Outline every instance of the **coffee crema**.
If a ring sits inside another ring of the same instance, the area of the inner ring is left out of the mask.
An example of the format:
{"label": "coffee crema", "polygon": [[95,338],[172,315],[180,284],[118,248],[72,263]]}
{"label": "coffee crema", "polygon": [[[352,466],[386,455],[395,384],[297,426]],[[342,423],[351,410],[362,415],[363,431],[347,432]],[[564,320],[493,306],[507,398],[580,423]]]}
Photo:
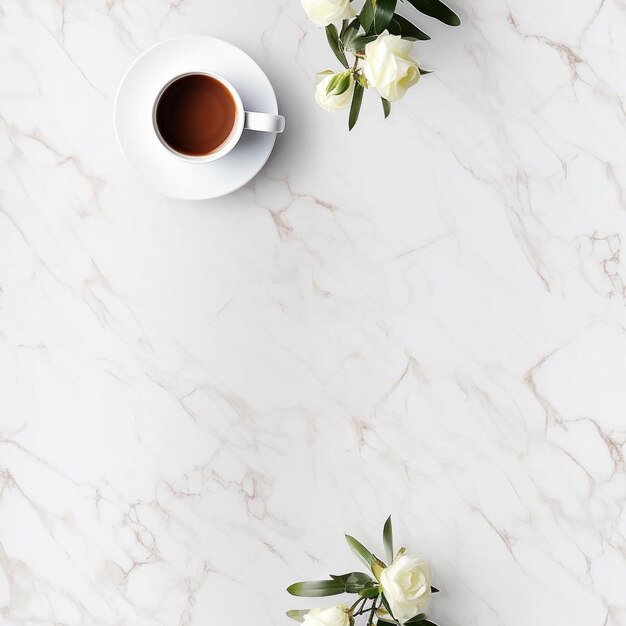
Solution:
{"label": "coffee crema", "polygon": [[164,142],[177,152],[192,157],[207,156],[219,149],[228,138],[236,123],[237,105],[229,89],[219,79],[203,74],[190,74],[174,80],[163,92],[156,106],[155,119],[157,128]]}

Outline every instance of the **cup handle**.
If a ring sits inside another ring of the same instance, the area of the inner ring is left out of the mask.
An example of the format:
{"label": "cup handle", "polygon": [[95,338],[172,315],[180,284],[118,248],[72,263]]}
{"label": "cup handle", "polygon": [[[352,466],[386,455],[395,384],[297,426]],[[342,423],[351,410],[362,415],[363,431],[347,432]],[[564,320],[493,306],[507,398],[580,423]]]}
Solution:
{"label": "cup handle", "polygon": [[285,127],[285,119],[282,115],[245,111],[244,129],[263,132],[282,133]]}

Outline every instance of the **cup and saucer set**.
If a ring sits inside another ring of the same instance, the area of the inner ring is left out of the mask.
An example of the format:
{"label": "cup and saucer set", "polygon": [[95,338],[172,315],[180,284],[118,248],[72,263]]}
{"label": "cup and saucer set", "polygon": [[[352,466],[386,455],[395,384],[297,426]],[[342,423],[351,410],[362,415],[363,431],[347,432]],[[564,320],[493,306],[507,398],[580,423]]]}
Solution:
{"label": "cup and saucer set", "polygon": [[276,134],[284,131],[285,119],[279,115],[276,95],[268,78],[252,58],[235,46],[219,39],[202,36],[188,36],[161,42],[141,54],[126,72],[118,89],[114,109],[115,132],[121,148],[140,175],[161,193],[175,198],[194,200],[215,198],[232,192],[249,182],[262,168],[269,158],[276,140]]}

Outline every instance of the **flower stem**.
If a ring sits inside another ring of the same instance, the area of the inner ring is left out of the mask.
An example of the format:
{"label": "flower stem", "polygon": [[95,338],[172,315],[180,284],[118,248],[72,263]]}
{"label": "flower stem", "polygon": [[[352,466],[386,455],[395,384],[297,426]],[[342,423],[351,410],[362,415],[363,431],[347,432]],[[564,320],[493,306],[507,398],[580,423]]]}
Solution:
{"label": "flower stem", "polygon": [[[372,605],[366,609],[364,608],[365,602],[363,604],[356,613],[352,615],[355,616],[370,612],[370,617],[374,618],[373,617],[373,613],[376,608],[376,602],[377,598],[376,598],[372,600]],[[367,622],[370,623],[372,622]]]}
{"label": "flower stem", "polygon": [[353,613],[353,617],[355,615],[361,614],[359,612],[363,607],[363,606],[367,600],[367,598],[359,598],[350,608],[350,613],[354,610],[357,605],[361,604],[361,608],[360,606],[356,613]]}
{"label": "flower stem", "polygon": [[372,626],[374,614],[375,614],[376,606],[376,600],[378,599],[374,599],[373,603],[370,610],[370,614],[368,619],[367,626]]}

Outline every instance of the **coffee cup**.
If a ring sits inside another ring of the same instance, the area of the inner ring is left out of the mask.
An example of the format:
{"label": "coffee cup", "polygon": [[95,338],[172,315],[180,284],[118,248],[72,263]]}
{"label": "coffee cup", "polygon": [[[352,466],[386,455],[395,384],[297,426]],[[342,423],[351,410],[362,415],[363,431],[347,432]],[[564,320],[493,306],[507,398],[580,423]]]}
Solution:
{"label": "coffee cup", "polygon": [[238,144],[245,130],[274,133],[282,133],[285,126],[285,117],[275,114],[246,111],[238,92],[225,78],[209,71],[195,71],[176,76],[166,83],[156,97],[153,108],[153,125],[157,136],[164,147],[177,156],[190,162],[207,163],[224,157]]}

